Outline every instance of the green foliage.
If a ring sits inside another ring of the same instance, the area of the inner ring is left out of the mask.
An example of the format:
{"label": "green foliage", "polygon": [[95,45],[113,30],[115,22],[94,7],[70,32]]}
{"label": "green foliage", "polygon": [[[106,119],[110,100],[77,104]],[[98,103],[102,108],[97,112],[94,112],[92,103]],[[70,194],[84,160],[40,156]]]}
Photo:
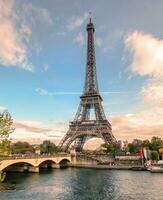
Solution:
{"label": "green foliage", "polygon": [[159,155],[157,151],[151,151],[151,160],[159,160]]}
{"label": "green foliage", "polygon": [[161,138],[157,137],[153,136],[155,137],[152,137],[151,141],[147,140],[143,140],[143,141],[136,139],[133,140],[133,142],[128,144],[128,148],[130,153],[132,154],[135,153],[139,153],[140,149],[140,147],[144,147],[148,149],[154,151],[158,151],[162,146],[163,148],[163,140]]}
{"label": "green foliage", "polygon": [[153,150],[158,151],[159,149],[159,148],[163,147],[163,140],[160,139],[162,138],[156,137],[152,137],[151,142],[149,146],[151,150]]}
{"label": "green foliage", "polygon": [[15,143],[11,146],[11,150],[12,154],[30,154],[34,153],[34,148],[27,142],[23,142],[19,141]]}
{"label": "green foliage", "polygon": [[149,148],[150,142],[148,139],[147,140],[143,140],[142,143],[142,147],[144,147]]}
{"label": "green foliage", "polygon": [[107,153],[110,152],[115,154],[116,153],[122,153],[122,152],[124,153],[128,151],[132,154],[138,154],[140,152],[140,148],[143,147],[152,151],[154,151],[155,152],[151,154],[153,155],[154,153],[154,158],[158,158],[159,156],[158,152],[160,148],[163,148],[163,140],[160,138],[155,136],[153,137],[152,137],[151,141],[146,139],[147,140],[143,140],[135,139],[130,143],[128,145],[126,148],[126,149],[121,150],[119,146],[116,144],[117,145],[113,145],[103,144],[102,147],[104,147],[104,151]]}
{"label": "green foliage", "polygon": [[8,155],[10,152],[10,146],[11,140],[9,138],[10,134],[13,132],[13,128],[11,128],[11,127],[13,123],[13,121],[10,114],[7,112],[2,112],[4,113],[0,113],[0,152],[5,155]]}
{"label": "green foliage", "polygon": [[0,171],[0,182],[3,182],[5,180],[6,176],[6,172]]}
{"label": "green foliage", "polygon": [[107,153],[113,153],[113,154],[117,153],[121,151],[119,145],[117,144],[105,144],[107,143],[100,145],[104,148],[106,149],[104,151]]}
{"label": "green foliage", "polygon": [[42,154],[54,154],[58,152],[58,150],[57,146],[53,143],[47,140],[43,141],[43,142],[40,146],[41,155]]}
{"label": "green foliage", "polygon": [[135,148],[133,143],[129,143],[128,146],[128,150],[131,154],[135,153]]}

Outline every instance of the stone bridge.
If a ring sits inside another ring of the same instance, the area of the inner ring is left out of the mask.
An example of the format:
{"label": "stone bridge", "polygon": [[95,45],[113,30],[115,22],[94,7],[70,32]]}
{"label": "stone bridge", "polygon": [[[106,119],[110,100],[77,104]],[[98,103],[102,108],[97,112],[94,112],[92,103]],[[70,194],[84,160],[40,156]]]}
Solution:
{"label": "stone bridge", "polygon": [[32,156],[27,156],[21,157],[23,156],[14,157],[14,156],[3,158],[0,161],[0,171],[18,171],[20,172],[25,170],[26,169],[30,172],[39,172],[39,169],[42,167],[48,167],[49,164],[52,168],[60,168],[60,166],[65,166],[72,161],[70,154],[56,154],[58,155]]}

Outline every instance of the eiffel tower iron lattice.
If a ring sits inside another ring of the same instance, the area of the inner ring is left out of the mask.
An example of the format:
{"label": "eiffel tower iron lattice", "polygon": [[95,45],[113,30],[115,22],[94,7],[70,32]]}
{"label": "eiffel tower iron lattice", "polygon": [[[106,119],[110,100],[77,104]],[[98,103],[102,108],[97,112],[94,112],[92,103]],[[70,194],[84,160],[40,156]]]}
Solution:
{"label": "eiffel tower iron lattice", "polygon": [[[95,54],[94,35],[95,29],[90,17],[90,21],[87,25],[88,38],[87,41],[87,56],[86,71],[85,84],[83,93],[80,98],[81,99],[79,107],[74,119],[69,125],[69,129],[68,131],[61,141],[59,145],[60,150],[63,151],[67,151],[72,143],[74,142],[74,146],[77,152],[81,152],[85,143],[87,139],[94,137],[102,138],[106,144],[112,144],[116,142],[116,140],[113,134],[112,133],[112,129],[111,125],[107,119],[106,118],[102,105],[102,98],[99,92],[97,79]],[[91,119],[91,111],[94,111],[94,119]]]}

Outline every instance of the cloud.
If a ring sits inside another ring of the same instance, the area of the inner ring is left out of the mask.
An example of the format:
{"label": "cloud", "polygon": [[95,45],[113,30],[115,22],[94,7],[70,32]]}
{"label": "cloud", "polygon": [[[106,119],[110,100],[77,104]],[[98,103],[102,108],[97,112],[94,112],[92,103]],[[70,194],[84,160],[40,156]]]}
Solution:
{"label": "cloud", "polygon": [[83,45],[86,43],[86,40],[83,33],[82,32],[78,33],[78,35],[74,38],[74,42],[75,42],[82,46]]}
{"label": "cloud", "polygon": [[[0,63],[2,66],[13,67],[18,67],[25,70],[30,71],[34,71],[34,65],[29,61],[30,47],[34,48],[35,42],[31,42],[31,36],[33,35],[33,31],[32,26],[36,26],[36,22],[38,23],[44,22],[44,24],[53,25],[53,22],[47,9],[38,7],[31,4],[26,3],[26,4],[22,2],[19,4],[14,0],[1,0],[0,3],[0,25],[1,23],[0,30]],[[38,47],[37,46],[36,51],[38,51]]]}
{"label": "cloud", "polygon": [[21,68],[29,71],[33,71],[33,66],[28,60],[28,51],[26,43],[30,36],[32,31],[31,30],[28,26],[22,23],[19,28],[18,26],[17,26],[20,21],[20,16],[17,15],[15,5],[15,1],[13,0],[7,1],[4,0],[0,1],[0,25],[1,23],[0,32],[0,63],[4,66],[12,66],[17,67],[17,66]]}
{"label": "cloud", "polygon": [[77,28],[81,27],[85,21],[89,16],[89,14],[88,13],[84,13],[82,16],[74,17],[72,17],[72,18],[67,26],[67,29],[70,31],[72,31],[76,29]]}
{"label": "cloud", "polygon": [[153,109],[155,108],[147,110],[146,110],[136,114],[130,114],[113,116],[109,117],[109,119],[112,125],[113,129],[113,134],[119,139],[127,139],[130,141],[135,138],[144,139],[149,139],[153,136],[155,135],[161,137],[163,136],[163,111],[161,114],[160,111],[157,109]]}
{"label": "cloud", "polygon": [[130,54],[131,58],[128,58],[132,60],[131,61],[130,67],[132,72],[141,76],[146,76],[148,79],[145,85],[143,86],[141,91],[142,99],[150,104],[159,106],[159,107],[163,105],[163,40],[156,38],[150,34],[143,34],[145,33],[135,31],[135,32],[128,36],[125,42],[126,47]]}
{"label": "cloud", "polygon": [[23,129],[28,132],[42,133],[46,134],[51,131],[51,129],[47,129],[38,127],[36,127],[32,124],[28,124],[30,123],[27,124],[24,122],[25,123],[21,122],[15,122],[13,126],[14,126],[15,129]]}
{"label": "cloud", "polygon": [[36,6],[34,4],[28,3],[30,4],[23,4],[23,12],[24,12],[26,16],[26,20],[27,18],[29,22],[33,24],[36,24],[36,22],[40,22],[45,24],[52,25],[54,24],[49,12],[47,9]]}
{"label": "cloud", "polygon": [[98,37],[96,37],[95,40],[95,45],[98,45],[96,46],[101,47],[103,45],[103,41],[102,38]]}
{"label": "cloud", "polygon": [[6,111],[8,109],[2,106],[0,106],[0,112]]}
{"label": "cloud", "polygon": [[135,32],[128,36],[126,40],[125,39],[126,48],[131,52],[132,58],[131,68],[133,72],[138,74],[142,76],[146,75],[151,76],[158,76],[162,75],[163,77],[163,40],[156,38],[150,34],[146,34],[139,32],[135,31]]}
{"label": "cloud", "polygon": [[38,94],[43,95],[50,95],[50,96],[54,94],[49,92],[45,89],[41,88],[36,88],[35,90]]}
{"label": "cloud", "polygon": [[49,65],[48,64],[44,64],[43,67],[44,71],[48,71],[49,67]]}
{"label": "cloud", "polygon": [[15,130],[11,135],[11,137],[14,142],[19,140],[23,141],[27,141],[31,143],[40,143],[44,140],[51,140],[57,144],[58,144],[60,140],[64,135],[66,132],[68,128],[68,123],[63,123],[51,121],[46,122],[27,120],[29,121],[19,120],[15,120],[13,126],[15,129]]}
{"label": "cloud", "polygon": [[151,81],[142,88],[142,92],[141,93],[143,100],[147,102],[152,105],[156,105],[161,108],[163,108],[163,82],[161,82]]}
{"label": "cloud", "polygon": [[145,34],[141,32],[136,31],[131,34],[125,39],[125,46],[128,54],[125,55],[130,62],[129,66],[133,76],[136,74],[140,76],[145,76],[146,80],[140,91],[142,108],[140,112],[135,114],[117,116],[113,116],[110,118],[112,122],[114,132],[117,137],[133,139],[133,138],[137,138],[144,139],[149,138],[155,135],[162,137],[163,135],[163,74],[163,40],[156,38],[150,34]]}

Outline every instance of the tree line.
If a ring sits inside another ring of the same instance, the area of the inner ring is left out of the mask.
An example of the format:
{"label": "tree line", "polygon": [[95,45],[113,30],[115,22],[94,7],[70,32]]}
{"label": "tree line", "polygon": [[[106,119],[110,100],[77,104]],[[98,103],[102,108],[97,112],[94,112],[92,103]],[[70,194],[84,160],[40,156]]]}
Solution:
{"label": "tree line", "polygon": [[146,150],[149,150],[151,155],[151,159],[156,160],[160,159],[159,158],[159,149],[163,148],[163,140],[159,137],[154,136],[150,139],[152,140],[145,139],[147,140],[134,139],[131,143],[127,143],[129,144],[123,148],[122,149],[119,143],[111,144],[102,144],[102,148],[104,148],[105,153],[122,154],[130,153],[130,155],[135,155],[140,153],[140,149],[142,148],[146,148]]}

